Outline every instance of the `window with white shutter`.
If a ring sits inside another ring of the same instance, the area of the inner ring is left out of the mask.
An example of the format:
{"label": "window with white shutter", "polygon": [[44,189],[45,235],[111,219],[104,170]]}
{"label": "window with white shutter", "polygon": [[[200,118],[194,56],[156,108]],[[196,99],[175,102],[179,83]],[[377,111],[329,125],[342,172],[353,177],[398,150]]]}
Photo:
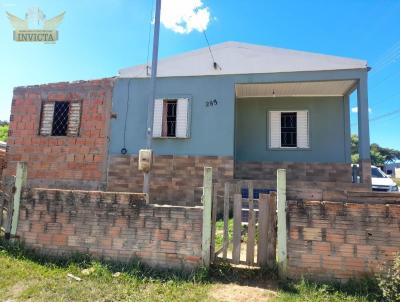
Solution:
{"label": "window with white shutter", "polygon": [[178,99],[177,106],[176,128],[176,137],[181,138],[188,138],[189,136],[189,129],[188,125],[189,117],[188,115],[189,111],[189,99],[185,98],[180,98],[182,99]]}
{"label": "window with white shutter", "polygon": [[302,110],[304,111],[269,111],[269,148],[297,148],[302,149],[309,148],[309,116],[308,111]]}
{"label": "window with white shutter", "polygon": [[42,106],[41,119],[39,134],[43,136],[79,136],[81,113],[81,101],[56,101],[54,102],[44,102]]}
{"label": "window with white shutter", "polygon": [[163,119],[163,99],[156,99],[155,101],[154,108],[153,127],[153,137],[162,137]]}
{"label": "window with white shutter", "polygon": [[153,127],[153,137],[162,137],[169,138],[167,137],[178,138],[189,138],[189,99],[185,98],[180,98],[178,99],[156,99],[154,104]]}

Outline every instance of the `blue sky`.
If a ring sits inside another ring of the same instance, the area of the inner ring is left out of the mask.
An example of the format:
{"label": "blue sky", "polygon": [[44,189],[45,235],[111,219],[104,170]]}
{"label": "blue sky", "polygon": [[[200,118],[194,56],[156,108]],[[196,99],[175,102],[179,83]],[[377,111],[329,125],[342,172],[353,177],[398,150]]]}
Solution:
{"label": "blue sky", "polygon": [[[389,147],[400,149],[400,0],[365,0],[305,1],[281,0],[277,1],[263,0],[241,1],[215,0],[184,0],[202,4],[201,9],[210,14],[210,22],[206,22],[207,34],[211,44],[232,40],[335,55],[366,59],[371,67],[369,86],[371,141]],[[99,0],[61,1],[0,0],[0,119],[9,119],[13,87],[25,85],[61,81],[80,80],[114,76],[120,68],[146,62],[150,18],[153,0]],[[6,16],[7,11],[22,18],[29,7],[40,7],[49,18],[66,11],[65,19],[59,27],[59,41],[55,44],[16,43],[12,39],[12,28]],[[196,30],[186,33],[176,33],[177,29],[165,20],[166,26],[162,26],[160,40],[160,58],[205,46],[203,34]],[[179,11],[171,7],[167,17],[173,18]],[[356,122],[356,114],[352,112],[352,123]],[[351,108],[355,106],[355,100],[353,96]]]}

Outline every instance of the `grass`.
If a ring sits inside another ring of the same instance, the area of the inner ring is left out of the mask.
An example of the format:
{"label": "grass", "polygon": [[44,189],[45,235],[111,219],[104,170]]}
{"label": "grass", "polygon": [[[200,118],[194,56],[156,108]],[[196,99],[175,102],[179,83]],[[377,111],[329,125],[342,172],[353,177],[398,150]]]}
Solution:
{"label": "grass", "polygon": [[[73,257],[67,260],[54,258],[47,260],[22,248],[8,245],[3,243],[0,253],[0,300],[8,300],[57,301],[205,301],[210,284],[204,281],[201,272],[190,274],[180,274],[176,272],[162,273],[145,268],[136,263],[125,265],[114,263],[106,264],[91,260],[87,257]],[[82,279],[82,281],[77,281],[68,277],[69,273]]]}
{"label": "grass", "polygon": [[352,281],[346,284],[321,284],[305,281],[307,280],[301,280],[295,283],[290,283],[283,284],[278,296],[275,302],[324,302],[328,301],[333,302],[340,302],[344,301],[349,302],[373,302],[383,301],[380,289],[379,289],[375,280],[371,279],[365,279],[358,281]]}
{"label": "grass", "polygon": [[[222,220],[217,220],[216,225],[216,234],[215,238],[216,248],[219,247],[221,247],[223,244],[223,237],[224,221]],[[231,242],[233,238],[233,220],[231,217],[228,222],[228,232],[229,242]]]}
{"label": "grass", "polygon": [[[226,293],[232,293],[232,300],[242,300],[237,295],[242,294],[244,301],[352,301],[358,302],[381,301],[378,290],[374,282],[367,281],[345,285],[319,284],[302,280],[298,282],[279,282],[276,277],[276,272],[232,267],[227,264],[222,263],[207,270],[201,270],[192,273],[172,272],[162,272],[153,270],[134,262],[129,264],[113,263],[106,263],[93,260],[86,256],[76,255],[69,258],[45,258],[26,249],[20,245],[0,240],[0,301],[8,301],[151,301],[231,301],[231,299],[226,300]],[[68,273],[81,278],[81,282],[68,277]]]}
{"label": "grass", "polygon": [[399,178],[395,178],[393,179],[395,183],[399,186],[400,186],[400,179]]}

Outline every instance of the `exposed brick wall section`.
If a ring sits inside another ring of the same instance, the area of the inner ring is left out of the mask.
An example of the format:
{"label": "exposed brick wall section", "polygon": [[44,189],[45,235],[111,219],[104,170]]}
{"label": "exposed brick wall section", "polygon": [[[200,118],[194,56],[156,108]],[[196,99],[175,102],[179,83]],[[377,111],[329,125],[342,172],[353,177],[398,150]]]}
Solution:
{"label": "exposed brick wall section", "polygon": [[[222,184],[226,181],[232,181],[233,177],[233,157],[203,156],[169,156],[156,156],[154,159],[154,164],[151,176],[151,182],[150,193],[152,197],[152,202],[173,203],[179,205],[199,205],[202,192],[204,166],[209,166],[213,167],[213,182]],[[108,191],[137,192],[141,192],[143,183],[143,173],[138,171],[138,155],[125,156],[110,156],[108,175]]]}
{"label": "exposed brick wall section", "polygon": [[[7,153],[8,162],[5,176],[15,175],[16,161],[25,161],[28,165],[28,182],[34,186],[82,189],[101,189],[105,187],[106,171],[108,125],[111,109],[112,90],[114,79],[106,79],[68,83],[59,83],[15,88],[13,97],[10,121],[10,136],[8,140],[9,149]],[[76,137],[70,137],[38,136],[42,101],[48,101],[82,100],[80,135]]]}
{"label": "exposed brick wall section", "polygon": [[192,269],[200,265],[201,257],[202,207],[184,207],[152,205],[145,205],[144,194],[117,193],[89,191],[69,191],[45,189],[32,189],[23,191],[17,234],[28,246],[46,254],[63,255],[75,252],[87,253],[99,258],[123,261],[138,260],[153,267],[185,269]]}
{"label": "exposed brick wall section", "polygon": [[290,277],[298,278],[303,275],[313,279],[324,280],[333,280],[344,281],[350,278],[357,278],[379,271],[387,262],[393,260],[396,253],[400,251],[400,196],[395,204],[385,204],[369,203],[365,204],[353,203],[308,201],[304,202],[288,201],[288,208],[289,233],[288,242],[288,269]]}
{"label": "exposed brick wall section", "polygon": [[287,181],[307,181],[330,182],[346,182],[351,183],[352,179],[352,172],[350,164],[342,163],[306,163],[284,162],[237,162],[235,165],[235,178],[245,179],[268,180],[276,181],[276,173],[277,169],[287,169]]}

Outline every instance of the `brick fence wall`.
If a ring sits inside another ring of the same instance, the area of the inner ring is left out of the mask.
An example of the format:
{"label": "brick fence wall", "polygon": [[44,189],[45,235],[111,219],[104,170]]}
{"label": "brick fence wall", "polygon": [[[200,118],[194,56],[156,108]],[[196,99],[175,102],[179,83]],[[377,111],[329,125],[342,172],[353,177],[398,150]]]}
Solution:
{"label": "brick fence wall", "polygon": [[[200,200],[202,192],[204,167],[207,166],[213,167],[213,183],[222,184],[222,188],[224,182],[233,180],[233,157],[204,156],[183,156],[163,155],[165,156],[155,156],[153,169],[151,173],[150,196],[152,196],[152,202],[172,203],[178,205],[200,205]],[[143,173],[138,171],[138,155],[114,155],[110,157],[108,175],[108,191],[137,192],[141,192],[143,184]]]}
{"label": "brick fence wall", "polygon": [[400,252],[400,197],[398,197],[397,204],[369,203],[318,202],[314,201],[299,202],[293,201],[288,201],[288,257],[289,261],[288,266],[289,275],[296,278],[303,275],[313,279],[324,280],[346,280],[353,277],[358,278],[365,274],[376,272],[395,256],[396,252]]}
{"label": "brick fence wall", "polygon": [[28,246],[46,254],[63,255],[75,252],[88,253],[96,257],[124,261],[137,259],[146,264],[154,267],[167,268],[192,269],[201,264],[202,207],[184,207],[152,205],[146,205],[143,194],[120,193],[87,191],[72,191],[48,189],[28,189],[23,191],[17,234]]}
{"label": "brick fence wall", "polygon": [[[104,189],[106,179],[106,170],[108,125],[111,109],[112,90],[114,78],[68,83],[59,83],[15,88],[13,97],[10,120],[10,133],[8,141],[7,166],[4,176],[15,175],[16,161],[25,161],[28,165],[28,181],[32,186],[41,187],[49,187],[79,189]],[[39,131],[42,105],[43,101],[67,101],[70,100],[78,100],[82,102],[80,130],[78,137],[56,136],[40,136]]]}

